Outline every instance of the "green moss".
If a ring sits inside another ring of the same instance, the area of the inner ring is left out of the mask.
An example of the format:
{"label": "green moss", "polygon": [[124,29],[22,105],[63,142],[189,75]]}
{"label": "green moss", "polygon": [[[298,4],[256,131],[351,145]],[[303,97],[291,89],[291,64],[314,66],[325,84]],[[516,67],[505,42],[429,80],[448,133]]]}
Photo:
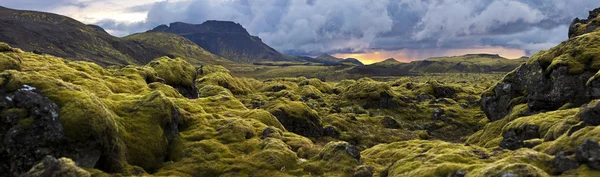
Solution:
{"label": "green moss", "polygon": [[201,98],[206,97],[217,96],[217,95],[233,97],[233,94],[230,90],[218,85],[200,85],[202,86],[198,88],[200,95]]}
{"label": "green moss", "polygon": [[502,139],[502,135],[504,126],[508,124],[510,121],[515,119],[528,110],[527,104],[519,104],[521,105],[514,106],[509,114],[504,118],[497,121],[491,122],[485,125],[485,127],[472,135],[467,139],[467,143],[489,148],[493,147],[497,147]]}
{"label": "green moss", "polygon": [[600,32],[593,32],[588,34],[575,37],[572,38],[547,51],[542,51],[532,57],[533,58],[527,62],[532,63],[538,60],[543,67],[546,67],[546,73],[550,73],[554,69],[560,66],[567,66],[570,74],[579,74],[588,71],[597,72],[600,68],[600,44],[597,43],[600,41]]}
{"label": "green moss", "polygon": [[299,86],[304,86],[309,85],[313,86],[321,92],[324,93],[329,93],[327,94],[333,93],[333,89],[329,84],[318,79],[313,78],[311,79],[307,79],[298,83]]}
{"label": "green moss", "polygon": [[[46,175],[66,177],[89,177],[92,175],[87,171],[78,167],[73,160],[66,158],[55,159],[51,157],[55,162],[46,161],[48,157],[43,161],[36,165],[28,172],[23,176],[42,176]],[[45,167],[48,165],[55,165],[55,168],[49,167]],[[51,163],[56,163],[54,164],[46,164],[46,162]]]}
{"label": "green moss", "polygon": [[[512,152],[506,151],[492,153],[488,150],[474,146],[468,146],[438,141],[431,141],[414,140],[410,141],[400,142],[389,144],[382,144],[365,150],[361,153],[364,157],[365,163],[374,165],[378,171],[389,176],[448,176],[457,171],[463,171],[469,176],[500,176],[505,172],[513,172],[520,175],[548,176],[551,157],[547,155],[532,150],[524,149]],[[483,154],[488,154],[490,158],[481,158]]]}
{"label": "green moss", "polygon": [[180,58],[173,59],[166,57],[161,57],[154,60],[147,64],[147,66],[153,68],[156,72],[159,77],[165,80],[165,83],[169,85],[182,86],[192,86],[195,78],[196,73],[196,69],[190,64],[184,60]]}
{"label": "green moss", "polygon": [[31,127],[34,120],[31,116],[30,118],[20,119],[18,124],[22,127],[27,129]]}
{"label": "green moss", "polygon": [[0,72],[1,72],[5,70],[20,70],[21,68],[21,62],[22,62],[18,55],[17,55],[10,53],[0,53]]}
{"label": "green moss", "polygon": [[281,100],[274,103],[268,106],[266,110],[272,114],[277,117],[277,118],[287,130],[296,133],[309,137],[313,137],[321,135],[322,128],[321,125],[321,118],[316,111],[313,110],[305,104],[301,102]]}
{"label": "green moss", "polygon": [[196,80],[196,85],[198,88],[202,88],[206,85],[215,85],[220,86],[229,90],[234,94],[243,94],[241,95],[247,94],[253,92],[254,88],[252,85],[253,83],[249,80],[237,78],[233,78],[229,73],[219,72],[213,72],[215,73],[206,74]]}
{"label": "green moss", "polygon": [[12,49],[8,44],[1,42],[0,43],[0,52],[7,52],[12,50]]}
{"label": "green moss", "polygon": [[256,109],[250,111],[244,115],[242,116],[245,118],[254,119],[259,121],[264,124],[268,126],[272,126],[276,128],[281,130],[286,131],[286,130],[282,124],[280,123],[278,119],[269,112],[261,109]]}
{"label": "green moss", "polygon": [[298,89],[297,93],[304,98],[318,99],[324,97],[323,93],[318,89],[315,87],[311,85],[305,85],[307,86],[303,86]]}

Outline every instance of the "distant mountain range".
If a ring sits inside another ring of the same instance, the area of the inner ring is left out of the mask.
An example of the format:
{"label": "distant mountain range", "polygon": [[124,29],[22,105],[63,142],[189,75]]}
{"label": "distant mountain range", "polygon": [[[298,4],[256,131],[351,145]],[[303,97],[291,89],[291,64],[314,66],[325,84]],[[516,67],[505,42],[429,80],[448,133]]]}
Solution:
{"label": "distant mountain range", "polygon": [[501,72],[508,72],[512,70],[525,62],[529,58],[525,57],[517,59],[508,59],[498,55],[486,54],[467,54],[467,55],[447,57],[438,57],[407,63],[400,62],[392,58],[376,63],[370,65],[360,66],[354,68],[348,71],[349,73],[358,74],[381,76],[408,75],[412,73],[458,73],[462,72],[467,73],[478,73]]}
{"label": "distant mountain range", "polygon": [[449,57],[430,58],[426,60],[404,63],[391,59],[370,65],[365,65],[356,58],[341,59],[328,54],[323,54],[317,57],[299,56],[289,56],[281,53],[266,44],[258,36],[253,36],[243,27],[237,23],[225,21],[207,21],[201,24],[190,24],[179,22],[158,26],[147,32],[134,34],[121,38],[112,36],[99,26],[93,25],[87,25],[65,16],[41,12],[17,10],[0,7],[0,42],[5,42],[12,46],[36,53],[53,55],[71,60],[80,60],[93,62],[103,66],[116,65],[145,64],[153,59],[164,56],[175,57],[181,57],[195,65],[209,64],[226,65],[245,63],[250,64],[265,64],[275,66],[306,65],[343,65],[353,67],[347,71],[354,74],[377,75],[404,75],[412,73],[445,72],[506,72],[512,70],[526,59],[511,60],[495,55],[479,54]]}

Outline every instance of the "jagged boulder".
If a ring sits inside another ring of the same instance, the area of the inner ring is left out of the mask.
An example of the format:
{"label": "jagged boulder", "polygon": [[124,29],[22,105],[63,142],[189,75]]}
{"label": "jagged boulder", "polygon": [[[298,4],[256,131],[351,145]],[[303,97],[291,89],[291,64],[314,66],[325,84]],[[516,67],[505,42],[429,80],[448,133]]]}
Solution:
{"label": "jagged boulder", "polygon": [[578,168],[580,164],[578,162],[567,157],[564,152],[559,152],[552,161],[552,164],[555,169],[557,173],[562,173],[566,171]]}
{"label": "jagged boulder", "polygon": [[496,85],[484,93],[481,98],[481,107],[487,116],[489,120],[494,121],[501,119],[508,114],[513,107],[520,104],[527,103],[528,109],[531,113],[542,112],[556,110],[564,105],[568,104],[572,107],[577,107],[589,102],[590,100],[600,98],[600,82],[595,75],[600,68],[600,45],[593,41],[600,40],[600,32],[592,32],[591,34],[574,37],[549,50],[536,54],[527,62],[508,74]]}
{"label": "jagged boulder", "polygon": [[576,148],[575,152],[575,156],[577,160],[581,163],[585,163],[591,168],[596,170],[600,170],[600,146],[597,141],[590,139],[586,139],[583,143]]}
{"label": "jagged boulder", "polygon": [[591,11],[589,11],[589,15],[587,19],[581,19],[577,18],[573,20],[569,27],[569,38],[575,37],[584,34],[589,33],[595,31],[599,26],[600,28],[600,22],[598,19],[600,15],[600,8],[598,8]]}
{"label": "jagged boulder", "polygon": [[538,127],[534,125],[527,125],[522,128],[523,129],[510,130],[506,131],[503,135],[503,139],[500,143],[500,147],[505,149],[514,150],[521,148],[524,146],[524,141],[532,139],[539,138],[540,136],[538,132],[539,127]]}

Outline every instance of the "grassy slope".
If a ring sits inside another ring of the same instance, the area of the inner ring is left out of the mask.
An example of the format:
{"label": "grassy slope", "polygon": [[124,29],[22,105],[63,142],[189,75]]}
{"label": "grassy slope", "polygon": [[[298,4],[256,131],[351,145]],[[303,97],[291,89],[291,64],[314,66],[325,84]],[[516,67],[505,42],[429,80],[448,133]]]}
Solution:
{"label": "grassy slope", "polygon": [[140,42],[153,47],[161,50],[167,53],[176,57],[184,58],[191,64],[197,66],[204,64],[221,65],[231,65],[235,63],[219,56],[213,54],[207,51],[185,38],[175,34],[160,32],[146,32],[144,33],[139,33],[130,35],[123,38],[123,39]]}

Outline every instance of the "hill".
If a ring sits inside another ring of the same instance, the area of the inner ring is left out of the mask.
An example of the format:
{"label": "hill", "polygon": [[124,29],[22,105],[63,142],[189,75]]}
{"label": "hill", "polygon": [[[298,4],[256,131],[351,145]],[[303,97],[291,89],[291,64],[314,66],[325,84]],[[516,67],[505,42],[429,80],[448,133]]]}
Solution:
{"label": "hill", "polygon": [[41,54],[49,54],[71,60],[78,60],[94,62],[102,66],[117,65],[121,66],[133,64],[145,64],[156,58],[163,56],[183,57],[191,63],[196,64],[220,64],[225,65],[232,62],[210,53],[184,38],[174,35],[154,33],[141,33],[122,38],[115,37],[106,32],[103,28],[95,25],[86,25],[71,18],[51,13],[17,10],[5,8],[0,8],[0,41],[23,50]]}
{"label": "hill", "polygon": [[198,66],[202,64],[225,65],[229,65],[235,63],[222,57],[216,55],[200,47],[191,41],[181,36],[169,33],[159,32],[146,32],[144,33],[139,33],[130,35],[122,38],[131,41],[135,41],[160,50],[166,53],[174,58],[177,57],[185,58],[188,62],[194,65]]}
{"label": "hill", "polygon": [[265,61],[292,61],[296,58],[286,56],[280,53],[263,42],[259,37],[250,35],[240,24],[227,21],[215,21],[211,20],[200,24],[189,24],[180,22],[172,23],[169,26],[165,25],[161,25],[149,31],[173,33],[184,37],[210,52],[233,61],[247,63],[251,63]]}
{"label": "hill", "polygon": [[22,49],[26,51],[32,51],[36,53],[40,53],[49,54],[73,60],[80,60],[91,61],[103,65],[114,65],[143,64],[148,62],[154,58],[165,55],[165,53],[134,41],[129,41],[111,36],[99,27],[86,25],[68,17],[49,13],[30,11],[17,10],[5,8],[0,8],[0,41]]}

